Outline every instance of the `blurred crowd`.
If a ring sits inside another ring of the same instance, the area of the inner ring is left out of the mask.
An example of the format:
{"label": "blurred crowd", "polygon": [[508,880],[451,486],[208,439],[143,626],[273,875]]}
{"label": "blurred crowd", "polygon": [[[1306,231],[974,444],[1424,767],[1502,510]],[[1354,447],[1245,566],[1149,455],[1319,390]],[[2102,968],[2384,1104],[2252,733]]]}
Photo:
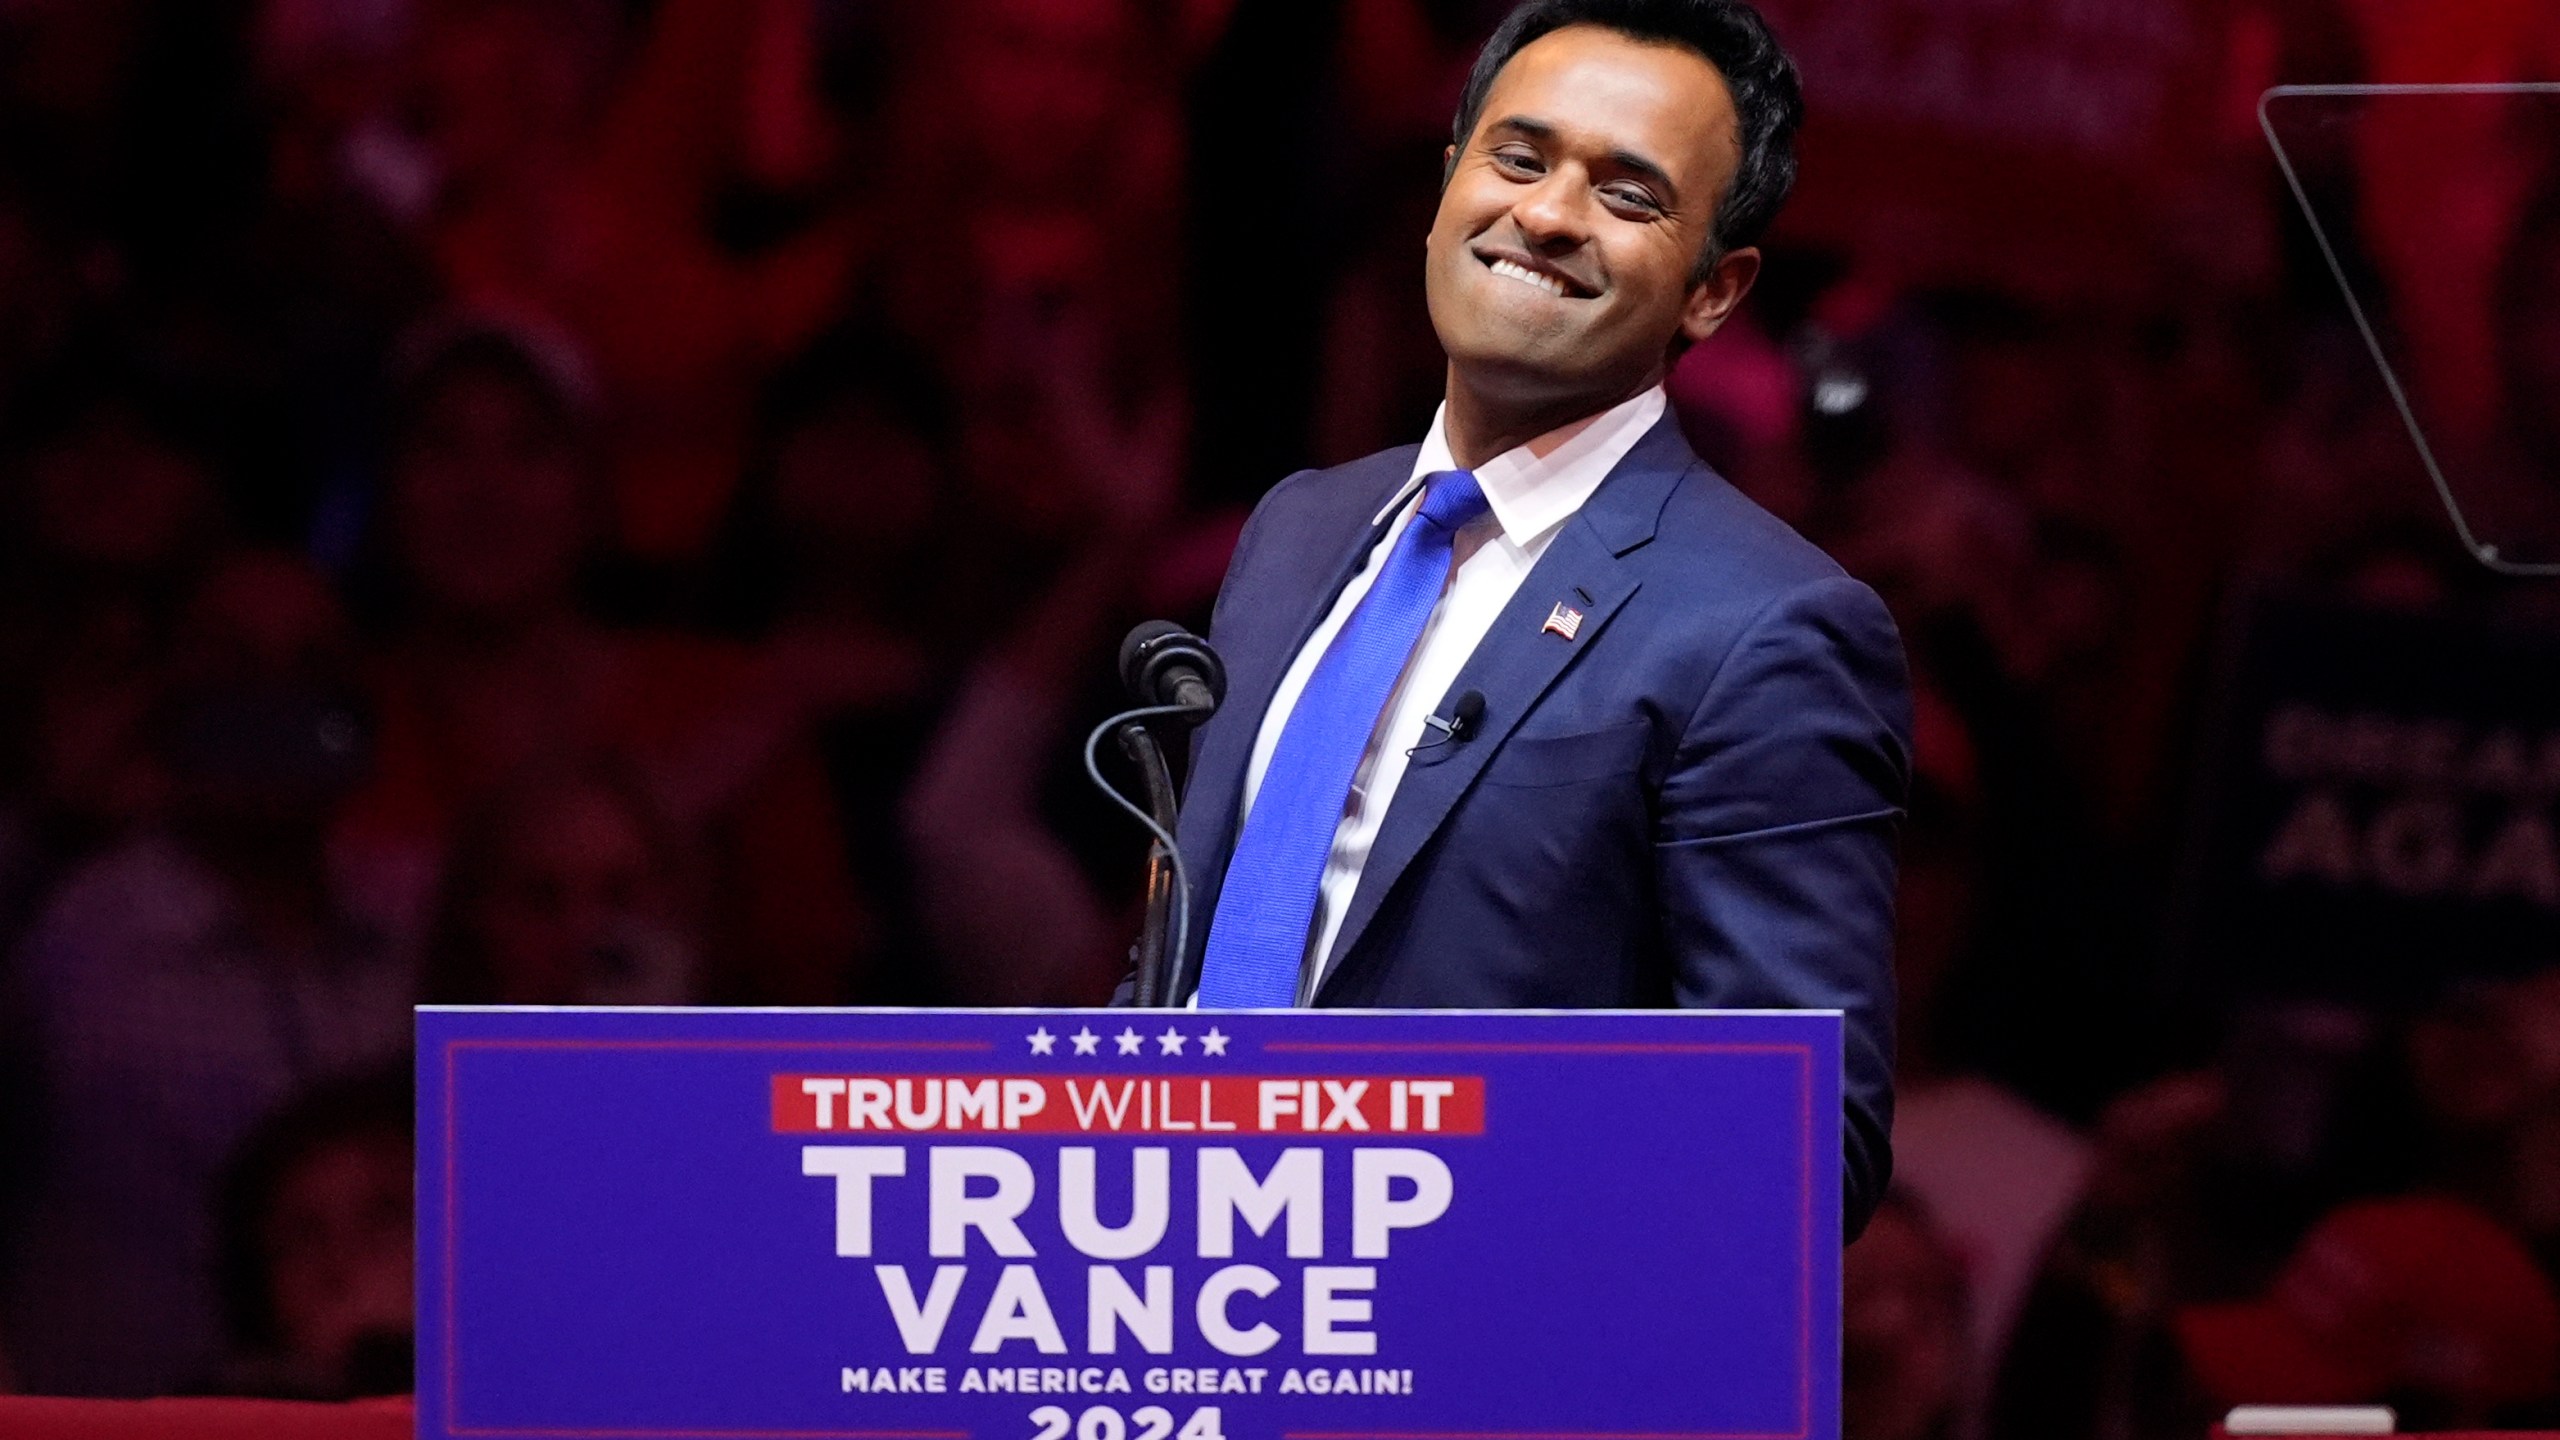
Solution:
{"label": "blurred crowd", "polygon": [[[1083,733],[1113,707],[1112,646],[1142,617],[1203,621],[1246,508],[1285,473],[1420,438],[1442,384],[1418,264],[1456,88],[1499,0],[0,0],[0,1359],[0,1389],[338,1397],[407,1387],[411,1004],[1096,1004],[1109,996],[1137,924],[1142,839],[1082,783]],[[2011,223],[2039,197],[1973,186],[1951,222],[1876,180],[1874,127],[1820,130],[1825,106],[1935,105],[1952,169],[2042,112],[1963,112],[1845,65],[1862,8],[1795,0],[1767,7],[1804,50],[1814,114],[1804,197],[1741,324],[1686,357],[1670,383],[1678,419],[1718,468],[1886,594],[1915,664],[1920,775],[1903,852],[1900,1188],[1847,1264],[1848,1433],[1857,1440],[2186,1438],[2238,1401],[2392,1400],[2415,1422],[2560,1421],[2560,967],[2560,856],[2526,857],[2495,965],[2430,952],[2385,987],[2231,983],[2199,869],[2236,640],[2270,605],[2560,641],[2560,583],[2498,576],[2466,556],[2249,106],[2278,80],[2554,78],[2560,29],[2531,5],[2324,0],[2221,4],[2060,7],[2180,51],[2173,146],[2097,241]],[[2530,482],[2560,474],[2560,198],[2444,205],[2441,174],[2401,145],[2336,143],[2296,156],[2347,275],[2412,331],[2481,330],[2520,397],[2477,450]],[[2113,138],[2138,105],[2057,120],[2057,165]],[[2464,393],[2460,337],[2415,349],[2420,394]]]}

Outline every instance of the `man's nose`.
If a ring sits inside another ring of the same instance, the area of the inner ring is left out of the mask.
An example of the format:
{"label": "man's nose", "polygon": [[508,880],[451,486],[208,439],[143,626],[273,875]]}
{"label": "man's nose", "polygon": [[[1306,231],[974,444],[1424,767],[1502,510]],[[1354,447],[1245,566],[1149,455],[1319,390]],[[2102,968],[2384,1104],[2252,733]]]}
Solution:
{"label": "man's nose", "polygon": [[1512,213],[1523,236],[1533,248],[1547,255],[1572,251],[1590,237],[1589,188],[1566,167],[1560,167],[1543,178],[1515,202]]}

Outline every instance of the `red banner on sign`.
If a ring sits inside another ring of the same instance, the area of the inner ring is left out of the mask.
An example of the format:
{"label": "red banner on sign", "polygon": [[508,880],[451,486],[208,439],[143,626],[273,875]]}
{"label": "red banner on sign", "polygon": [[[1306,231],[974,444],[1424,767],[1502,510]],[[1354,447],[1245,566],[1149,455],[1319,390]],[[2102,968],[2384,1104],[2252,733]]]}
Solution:
{"label": "red banner on sign", "polygon": [[1482,1077],[1351,1076],[1281,1077],[823,1075],[788,1073],[772,1077],[772,1125],[778,1133],[1069,1133],[1225,1136],[1356,1137],[1382,1135],[1476,1135],[1484,1132],[1485,1091]]}

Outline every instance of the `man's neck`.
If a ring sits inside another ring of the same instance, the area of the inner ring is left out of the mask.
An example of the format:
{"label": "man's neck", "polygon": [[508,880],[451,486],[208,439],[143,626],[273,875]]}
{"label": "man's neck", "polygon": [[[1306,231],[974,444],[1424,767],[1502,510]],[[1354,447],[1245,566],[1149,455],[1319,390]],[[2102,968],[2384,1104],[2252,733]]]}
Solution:
{"label": "man's neck", "polygon": [[1490,399],[1467,385],[1452,366],[1445,391],[1443,430],[1453,460],[1460,468],[1473,469],[1509,451],[1530,444],[1573,423],[1605,412],[1662,382],[1661,373],[1652,373],[1624,391],[1599,397],[1583,396],[1519,403]]}

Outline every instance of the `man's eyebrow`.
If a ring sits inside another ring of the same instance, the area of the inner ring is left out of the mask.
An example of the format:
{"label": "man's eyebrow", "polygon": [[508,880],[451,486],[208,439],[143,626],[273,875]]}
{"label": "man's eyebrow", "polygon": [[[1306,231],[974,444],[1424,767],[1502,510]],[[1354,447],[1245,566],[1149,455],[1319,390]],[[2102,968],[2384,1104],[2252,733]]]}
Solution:
{"label": "man's eyebrow", "polygon": [[1517,133],[1533,139],[1552,140],[1559,134],[1557,128],[1548,122],[1530,117],[1513,115],[1490,122],[1486,127],[1488,131],[1505,130]]}
{"label": "man's eyebrow", "polygon": [[[1614,148],[1604,157],[1612,167],[1641,176],[1662,190],[1665,204],[1677,204],[1677,187],[1668,173],[1661,165],[1638,153],[1621,148]],[[1553,142],[1561,133],[1555,124],[1533,117],[1516,115],[1503,117],[1485,126],[1486,133],[1504,131],[1537,141]]]}

